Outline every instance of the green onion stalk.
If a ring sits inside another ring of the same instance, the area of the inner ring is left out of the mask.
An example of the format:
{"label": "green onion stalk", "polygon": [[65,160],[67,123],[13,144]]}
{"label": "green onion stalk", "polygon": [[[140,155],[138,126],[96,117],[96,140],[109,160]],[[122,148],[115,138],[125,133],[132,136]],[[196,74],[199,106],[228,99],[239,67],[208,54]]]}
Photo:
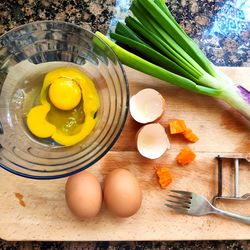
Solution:
{"label": "green onion stalk", "polygon": [[218,98],[223,100],[236,109],[248,119],[250,120],[250,91],[244,87],[235,83],[229,78],[221,72],[210,62],[197,45],[183,30],[174,18],[163,0],[133,0],[130,9],[133,15],[127,16],[124,23],[118,23],[114,32],[110,32],[110,37],[118,43],[115,43],[101,33],[96,31],[96,35],[110,46],[123,64],[167,82],[198,93]]}

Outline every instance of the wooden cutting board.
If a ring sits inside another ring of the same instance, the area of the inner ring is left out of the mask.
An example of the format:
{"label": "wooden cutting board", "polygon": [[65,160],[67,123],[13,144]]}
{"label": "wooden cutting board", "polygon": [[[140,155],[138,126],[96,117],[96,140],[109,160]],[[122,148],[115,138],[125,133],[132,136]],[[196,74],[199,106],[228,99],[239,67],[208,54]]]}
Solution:
{"label": "wooden cutting board", "polygon": [[[166,98],[167,106],[166,112],[160,121],[161,125],[167,126],[169,120],[175,118],[184,119],[189,127],[198,134],[200,139],[197,143],[188,145],[197,153],[197,159],[187,167],[181,167],[176,164],[175,158],[178,153],[187,143],[179,136],[170,136],[171,148],[162,158],[153,161],[143,158],[136,152],[134,139],[136,133],[140,126],[132,120],[129,116],[121,136],[111,151],[101,160],[88,170],[97,175],[100,182],[110,170],[119,167],[129,169],[139,179],[143,192],[143,199],[142,206],[138,213],[131,218],[123,219],[113,217],[104,206],[98,217],[91,220],[80,221],[72,215],[65,204],[64,195],[64,187],[66,179],[47,181],[39,181],[20,178],[0,169],[0,238],[7,240],[43,240],[66,241],[125,240],[187,240],[228,239],[250,239],[250,225],[245,225],[213,215],[200,217],[193,217],[176,213],[164,206],[165,201],[168,191],[160,189],[153,169],[158,166],[169,166],[175,178],[169,188],[193,191],[197,192],[211,199],[217,192],[217,166],[214,157],[223,153],[250,153],[250,123],[241,118],[232,109],[209,97],[198,95],[173,86],[165,84],[161,81],[128,68],[126,68],[131,94],[135,93],[143,88],[152,87],[159,91]],[[250,68],[220,68],[237,82],[249,84]],[[250,192],[250,164],[242,163],[240,169],[240,194]],[[233,193],[233,169],[227,161],[224,169],[223,188],[224,194]],[[250,201],[238,203],[228,203],[219,204],[222,208],[240,212],[250,216]],[[14,193],[21,193],[26,206],[22,207]]]}

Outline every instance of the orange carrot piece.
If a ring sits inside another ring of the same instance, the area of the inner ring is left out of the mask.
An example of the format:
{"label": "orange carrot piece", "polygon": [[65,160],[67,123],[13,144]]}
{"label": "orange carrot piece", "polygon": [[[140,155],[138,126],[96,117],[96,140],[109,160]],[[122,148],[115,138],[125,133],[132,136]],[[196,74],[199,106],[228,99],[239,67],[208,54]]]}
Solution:
{"label": "orange carrot piece", "polygon": [[197,141],[198,141],[199,138],[198,137],[191,129],[187,128],[183,133],[184,137],[191,142],[193,142],[193,143]]}
{"label": "orange carrot piece", "polygon": [[172,121],[171,121],[169,125],[170,125],[170,133],[172,134],[176,134],[183,133],[187,128],[185,123],[184,120],[174,120]]}
{"label": "orange carrot piece", "polygon": [[179,164],[183,166],[190,163],[191,162],[196,158],[196,154],[188,147],[186,147],[177,155],[176,159]]}
{"label": "orange carrot piece", "polygon": [[166,167],[160,167],[156,169],[156,175],[158,176],[158,180],[160,185],[162,189],[165,189],[172,181],[172,176],[168,168]]}

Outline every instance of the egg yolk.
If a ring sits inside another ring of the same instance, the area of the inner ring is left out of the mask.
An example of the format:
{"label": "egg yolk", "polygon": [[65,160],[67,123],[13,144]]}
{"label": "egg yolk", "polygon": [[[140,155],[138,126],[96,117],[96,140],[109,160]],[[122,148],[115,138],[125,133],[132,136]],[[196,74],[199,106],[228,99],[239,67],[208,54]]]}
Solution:
{"label": "egg yolk", "polygon": [[27,124],[29,129],[32,134],[38,137],[43,138],[51,137],[56,142],[62,145],[69,146],[74,145],[82,140],[91,133],[95,126],[96,122],[96,113],[99,108],[100,103],[98,94],[94,84],[90,78],[82,72],[74,68],[57,68],[46,74],[40,94],[40,104],[32,108],[27,115]]}
{"label": "egg yolk", "polygon": [[49,89],[49,96],[50,100],[55,107],[62,110],[71,110],[77,106],[80,102],[81,98],[81,91],[77,83],[72,80],[73,79],[61,78],[57,78],[51,85]]}

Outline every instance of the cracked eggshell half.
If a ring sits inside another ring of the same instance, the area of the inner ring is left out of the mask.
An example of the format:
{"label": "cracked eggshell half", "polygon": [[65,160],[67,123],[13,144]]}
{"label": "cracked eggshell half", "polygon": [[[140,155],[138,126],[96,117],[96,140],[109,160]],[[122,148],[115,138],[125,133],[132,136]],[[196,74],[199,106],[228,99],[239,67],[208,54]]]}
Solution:
{"label": "cracked eggshell half", "polygon": [[130,99],[130,113],[134,120],[140,123],[144,124],[156,121],[157,120],[161,117],[166,107],[166,103],[164,99],[161,94],[157,91],[153,89],[149,88],[147,88],[138,92],[137,94],[133,95]]}
{"label": "cracked eggshell half", "polygon": [[156,159],[160,157],[164,154],[166,150],[170,149],[170,143],[164,127],[160,124],[158,123],[152,123],[142,127],[138,132],[137,135],[137,148],[140,154],[146,158],[152,159]]}

